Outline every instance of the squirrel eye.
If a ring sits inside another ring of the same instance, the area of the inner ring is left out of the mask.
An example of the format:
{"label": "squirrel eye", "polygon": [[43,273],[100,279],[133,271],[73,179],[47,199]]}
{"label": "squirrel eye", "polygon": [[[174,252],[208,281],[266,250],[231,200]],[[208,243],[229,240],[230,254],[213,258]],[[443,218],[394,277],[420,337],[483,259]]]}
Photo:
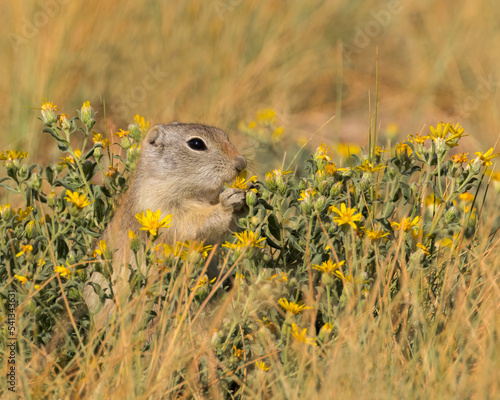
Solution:
{"label": "squirrel eye", "polygon": [[205,143],[202,139],[198,138],[192,138],[187,142],[189,147],[194,150],[198,151],[202,151],[207,150],[207,147]]}

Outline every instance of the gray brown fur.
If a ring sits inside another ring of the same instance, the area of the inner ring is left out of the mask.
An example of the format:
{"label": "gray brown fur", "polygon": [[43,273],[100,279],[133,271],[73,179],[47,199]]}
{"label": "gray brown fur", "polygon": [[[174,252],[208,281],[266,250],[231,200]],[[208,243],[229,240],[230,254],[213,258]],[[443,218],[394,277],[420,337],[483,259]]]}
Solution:
{"label": "gray brown fur", "polygon": [[[151,129],[142,143],[142,150],[135,176],[114,217],[102,236],[110,249],[119,249],[114,253],[113,264],[113,279],[115,294],[123,292],[128,278],[130,257],[128,231],[131,230],[145,238],[145,231],[139,231],[140,226],[135,215],[148,209],[154,212],[160,208],[162,217],[172,214],[172,226],[161,230],[164,243],[172,245],[177,241],[193,240],[204,241],[206,245],[220,243],[223,239],[234,227],[234,214],[243,208],[245,195],[243,190],[228,188],[223,191],[225,183],[234,179],[246,166],[246,161],[230,142],[225,132],[217,128],[198,124],[173,123],[169,125],[157,125]],[[107,300],[103,308],[99,310],[101,304],[93,288],[88,284],[84,289],[84,297],[98,327],[102,327],[112,313],[114,307],[111,300]],[[187,143],[191,138],[200,138],[206,143],[207,151],[192,150]],[[98,284],[103,288],[108,288],[107,281],[101,274],[94,272],[89,280]]]}

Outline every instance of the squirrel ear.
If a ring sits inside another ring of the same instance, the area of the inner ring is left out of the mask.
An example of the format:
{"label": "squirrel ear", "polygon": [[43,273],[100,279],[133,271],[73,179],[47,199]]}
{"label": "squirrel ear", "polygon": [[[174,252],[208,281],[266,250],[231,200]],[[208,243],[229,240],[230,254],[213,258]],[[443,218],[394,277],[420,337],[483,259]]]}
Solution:
{"label": "squirrel ear", "polygon": [[161,133],[162,133],[158,125],[152,128],[147,135],[147,142],[152,145],[152,146],[157,147],[161,145]]}

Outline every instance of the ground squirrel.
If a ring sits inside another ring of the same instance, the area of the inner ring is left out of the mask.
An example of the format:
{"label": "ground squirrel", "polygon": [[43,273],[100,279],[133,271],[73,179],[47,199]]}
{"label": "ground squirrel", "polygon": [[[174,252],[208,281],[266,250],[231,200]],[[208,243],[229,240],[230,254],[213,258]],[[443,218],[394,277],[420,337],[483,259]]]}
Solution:
{"label": "ground squirrel", "polygon": [[[163,230],[162,242],[172,245],[177,241],[193,240],[202,241],[206,244],[220,243],[225,235],[234,228],[235,213],[240,212],[244,206],[245,194],[243,190],[231,188],[223,189],[225,183],[231,181],[246,168],[246,161],[230,142],[226,133],[218,128],[197,124],[172,123],[168,125],[157,125],[150,130],[142,143],[142,149],[136,172],[130,187],[118,207],[115,215],[102,236],[110,249],[118,249],[113,256],[113,279],[115,291],[126,284],[129,272],[127,267],[130,257],[128,231],[132,230],[138,234],[140,226],[135,215],[148,209],[152,211],[161,210],[162,216],[172,214],[172,226]],[[84,289],[84,297],[97,327],[102,327],[113,310],[112,300],[107,300],[102,310],[99,299],[92,286],[87,284]],[[94,272],[88,282],[98,283],[103,289],[108,287],[106,279],[99,272]]]}

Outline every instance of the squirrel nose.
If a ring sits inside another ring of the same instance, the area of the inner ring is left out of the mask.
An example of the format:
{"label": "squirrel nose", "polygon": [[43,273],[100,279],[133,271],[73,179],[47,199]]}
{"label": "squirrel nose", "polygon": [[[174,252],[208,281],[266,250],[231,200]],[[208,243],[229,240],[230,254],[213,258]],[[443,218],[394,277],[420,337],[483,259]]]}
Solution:
{"label": "squirrel nose", "polygon": [[240,173],[246,168],[247,164],[247,163],[244,157],[240,155],[234,158],[235,165],[236,170],[237,168],[238,173]]}

